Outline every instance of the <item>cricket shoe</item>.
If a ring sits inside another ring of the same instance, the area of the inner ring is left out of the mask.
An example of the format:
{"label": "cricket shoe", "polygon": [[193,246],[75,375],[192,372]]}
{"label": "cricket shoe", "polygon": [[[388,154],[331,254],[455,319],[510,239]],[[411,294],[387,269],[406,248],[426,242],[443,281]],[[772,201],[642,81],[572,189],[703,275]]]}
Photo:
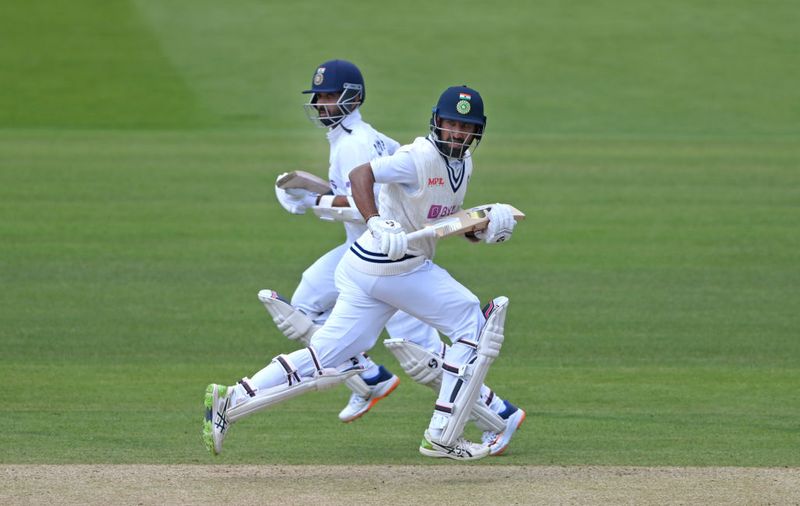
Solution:
{"label": "cricket shoe", "polygon": [[342,422],[348,423],[362,416],[370,410],[377,402],[386,397],[399,385],[399,378],[380,365],[379,368],[379,374],[374,385],[368,384],[370,392],[367,397],[363,397],[354,392],[351,396],[348,403],[343,410],[339,413],[339,417]]}
{"label": "cricket shoe", "polygon": [[227,411],[230,406],[230,394],[233,389],[223,385],[215,384],[208,384],[204,398],[205,412],[205,419],[203,425],[203,440],[207,448],[213,456],[221,454],[223,442],[230,424],[227,418]]}
{"label": "cricket shoe", "polygon": [[482,440],[482,444],[489,446],[496,441],[497,437],[498,437],[498,433],[490,430],[489,431],[485,431],[483,432],[481,440]]}
{"label": "cricket shoe", "polygon": [[488,456],[490,450],[488,446],[480,444],[473,443],[463,438],[459,438],[451,445],[445,445],[436,441],[431,437],[430,432],[426,430],[419,448],[420,453],[425,456],[437,458],[450,458],[456,460],[475,460]]}
{"label": "cricket shoe", "polygon": [[505,419],[505,428],[501,433],[496,433],[489,431],[483,433],[482,439],[483,443],[489,446],[491,456],[495,456],[500,455],[506,451],[514,434],[524,421],[526,417],[525,411],[505,401],[507,406],[514,409]]}

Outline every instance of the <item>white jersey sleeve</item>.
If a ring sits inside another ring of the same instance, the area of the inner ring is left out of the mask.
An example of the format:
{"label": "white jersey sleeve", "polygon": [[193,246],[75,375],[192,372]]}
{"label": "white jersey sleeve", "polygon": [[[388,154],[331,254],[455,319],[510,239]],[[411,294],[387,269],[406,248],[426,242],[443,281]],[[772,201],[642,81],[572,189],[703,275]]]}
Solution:
{"label": "white jersey sleeve", "polygon": [[416,191],[419,186],[417,169],[413,158],[407,150],[401,150],[392,155],[371,160],[371,164],[376,183],[383,184],[393,183],[403,185],[410,191]]}
{"label": "white jersey sleeve", "polygon": [[341,195],[350,195],[351,193],[349,186],[349,174],[352,169],[369,161],[371,157],[371,150],[369,146],[355,138],[349,138],[342,142],[331,161],[331,168],[337,173],[331,178],[342,182],[343,187],[334,192]]}

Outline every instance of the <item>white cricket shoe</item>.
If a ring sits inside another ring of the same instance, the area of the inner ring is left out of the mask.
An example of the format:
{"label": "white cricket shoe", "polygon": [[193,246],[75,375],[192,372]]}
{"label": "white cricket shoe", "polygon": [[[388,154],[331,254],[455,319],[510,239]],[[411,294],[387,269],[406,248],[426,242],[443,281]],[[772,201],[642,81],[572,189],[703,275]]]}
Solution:
{"label": "white cricket shoe", "polygon": [[482,444],[489,446],[497,439],[498,435],[498,433],[490,430],[483,432],[481,440],[482,440]]}
{"label": "white cricket shoe", "polygon": [[380,366],[380,375],[386,378],[373,385],[369,385],[370,393],[368,397],[363,397],[354,392],[351,396],[348,403],[343,410],[338,414],[341,421],[347,423],[351,422],[367,413],[377,402],[386,397],[398,386],[400,381],[398,377],[387,370],[382,366]]}
{"label": "white cricket shoe", "polygon": [[459,460],[476,460],[485,457],[489,454],[489,447],[481,444],[473,443],[463,438],[459,438],[450,446],[443,445],[432,438],[428,430],[426,430],[420,445],[419,450],[421,454],[430,457],[439,458],[444,457]]}
{"label": "white cricket shoe", "polygon": [[209,384],[207,387],[204,400],[205,410],[205,419],[203,425],[203,431],[202,438],[207,448],[212,455],[219,455],[222,450],[223,441],[226,435],[230,424],[227,418],[227,413],[230,403],[230,397],[231,389],[226,386],[217,384]]}
{"label": "white cricket shoe", "polygon": [[483,440],[485,444],[489,434],[494,434],[494,439],[488,443],[490,450],[490,455],[494,456],[501,455],[507,449],[514,434],[526,418],[526,413],[522,408],[517,408],[506,420],[506,427],[501,433],[497,434],[484,432]]}

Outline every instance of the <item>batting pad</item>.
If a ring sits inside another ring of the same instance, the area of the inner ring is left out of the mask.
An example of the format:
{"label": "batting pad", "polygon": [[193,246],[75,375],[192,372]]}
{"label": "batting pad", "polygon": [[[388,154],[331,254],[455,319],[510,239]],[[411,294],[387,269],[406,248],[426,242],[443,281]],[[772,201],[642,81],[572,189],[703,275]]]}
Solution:
{"label": "batting pad", "polygon": [[[405,373],[416,382],[429,387],[438,393],[441,386],[441,379],[443,359],[442,357],[413,342],[400,338],[384,339],[384,344],[398,360]],[[492,430],[500,433],[505,427],[505,421],[485,404],[477,398],[472,411],[472,416],[476,421],[477,425],[483,430]]]}
{"label": "batting pad", "polygon": [[410,341],[400,338],[384,339],[384,345],[398,360],[405,373],[417,383],[428,386],[438,392],[441,386],[442,364],[444,360],[442,357]]}
{"label": "batting pad", "polygon": [[268,407],[308,392],[324,390],[340,384],[349,378],[364,371],[361,367],[354,367],[341,371],[334,369],[323,369],[320,374],[316,374],[310,378],[302,378],[300,382],[292,385],[284,384],[257,392],[255,396],[246,400],[234,407],[229,409],[227,413],[227,419],[231,423]]}
{"label": "batting pad", "polygon": [[441,443],[445,445],[452,445],[462,435],[464,427],[470,416],[472,409],[479,400],[480,391],[491,364],[498,355],[504,339],[504,328],[505,318],[509,301],[507,297],[501,296],[493,299],[488,310],[489,314],[480,335],[477,350],[477,358],[474,363],[463,366],[459,374],[464,382],[453,402],[451,414],[442,435]]}
{"label": "batting pad", "polygon": [[258,297],[278,328],[288,339],[300,341],[303,345],[308,346],[312,335],[319,327],[306,315],[302,312],[296,309],[278,293],[273,290],[267,289],[263,289],[258,292]]}

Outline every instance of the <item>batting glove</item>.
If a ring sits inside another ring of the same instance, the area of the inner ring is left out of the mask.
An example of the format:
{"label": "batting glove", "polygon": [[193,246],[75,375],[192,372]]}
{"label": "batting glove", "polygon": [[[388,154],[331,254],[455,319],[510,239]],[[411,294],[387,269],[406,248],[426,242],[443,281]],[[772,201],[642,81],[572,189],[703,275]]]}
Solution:
{"label": "batting glove", "polygon": [[276,197],[283,208],[292,214],[304,214],[307,209],[315,205],[317,200],[318,194],[309,191],[304,189],[290,189],[286,190],[275,186]]}
{"label": "batting glove", "polygon": [[368,220],[367,225],[372,235],[380,245],[381,252],[387,255],[390,260],[397,260],[405,256],[408,248],[406,233],[400,224],[392,220],[385,220],[378,216],[374,216]]}
{"label": "batting glove", "polygon": [[484,231],[475,232],[474,236],[489,244],[494,243],[507,242],[511,237],[516,223],[510,206],[498,203],[492,206],[488,214],[489,220],[488,226]]}

